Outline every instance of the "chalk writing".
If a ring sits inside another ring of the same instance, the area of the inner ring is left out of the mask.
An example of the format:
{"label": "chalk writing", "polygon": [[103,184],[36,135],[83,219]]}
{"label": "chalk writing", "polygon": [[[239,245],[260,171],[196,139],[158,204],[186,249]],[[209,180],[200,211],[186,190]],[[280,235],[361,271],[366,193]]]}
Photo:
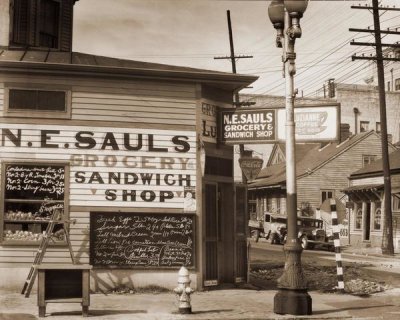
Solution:
{"label": "chalk writing", "polygon": [[90,229],[91,239],[90,256],[91,264],[100,266],[145,267],[143,268],[167,267],[194,266],[194,215],[174,214],[110,213],[100,213],[92,212],[90,218]]}
{"label": "chalk writing", "polygon": [[17,199],[44,199],[59,200],[64,198],[65,184],[65,170],[63,166],[43,165],[10,164],[6,166],[5,177],[5,194],[6,198]]}

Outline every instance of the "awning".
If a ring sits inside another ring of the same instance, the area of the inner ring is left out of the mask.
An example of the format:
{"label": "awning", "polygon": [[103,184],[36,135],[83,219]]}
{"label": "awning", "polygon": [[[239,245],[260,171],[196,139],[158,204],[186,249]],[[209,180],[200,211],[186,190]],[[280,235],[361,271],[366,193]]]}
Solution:
{"label": "awning", "polygon": [[363,185],[351,186],[341,191],[345,193],[359,192],[376,191],[381,190],[385,187],[384,186],[383,184],[369,184],[367,185]]}
{"label": "awning", "polygon": [[354,201],[381,201],[382,195],[381,191],[383,191],[385,185],[381,184],[370,184],[366,185],[363,185],[351,186],[341,191],[348,195]]}

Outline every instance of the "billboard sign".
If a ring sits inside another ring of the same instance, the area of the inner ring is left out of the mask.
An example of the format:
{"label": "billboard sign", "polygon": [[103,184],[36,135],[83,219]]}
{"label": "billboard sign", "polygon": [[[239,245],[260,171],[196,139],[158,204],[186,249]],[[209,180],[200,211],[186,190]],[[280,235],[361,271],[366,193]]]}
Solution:
{"label": "billboard sign", "polygon": [[[222,109],[220,116],[220,142],[228,144],[249,144],[285,142],[286,138],[286,108],[261,109],[250,108],[242,109]],[[295,107],[294,111],[295,125],[295,140],[298,142],[311,142],[334,141],[338,140],[340,128],[340,104],[330,104],[328,105],[300,106]]]}
{"label": "billboard sign", "polygon": [[[338,105],[331,105],[329,106],[296,107],[294,110],[294,115],[296,127],[295,128],[295,140],[299,142],[328,141],[338,140],[340,118],[339,117]],[[286,138],[285,126],[286,120],[286,109],[278,109],[278,140],[283,142]]]}

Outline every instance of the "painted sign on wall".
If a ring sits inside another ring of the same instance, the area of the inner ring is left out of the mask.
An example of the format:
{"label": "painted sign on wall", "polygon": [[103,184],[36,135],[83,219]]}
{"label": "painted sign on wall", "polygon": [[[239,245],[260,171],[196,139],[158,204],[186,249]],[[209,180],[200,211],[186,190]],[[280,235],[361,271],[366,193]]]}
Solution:
{"label": "painted sign on wall", "polygon": [[0,129],[1,135],[1,152],[2,158],[8,160],[17,158],[32,161],[62,161],[70,163],[70,182],[69,191],[70,205],[85,206],[131,206],[134,202],[136,207],[163,207],[184,209],[184,187],[196,187],[196,145],[195,132],[128,128],[40,125],[14,124],[2,124]]}

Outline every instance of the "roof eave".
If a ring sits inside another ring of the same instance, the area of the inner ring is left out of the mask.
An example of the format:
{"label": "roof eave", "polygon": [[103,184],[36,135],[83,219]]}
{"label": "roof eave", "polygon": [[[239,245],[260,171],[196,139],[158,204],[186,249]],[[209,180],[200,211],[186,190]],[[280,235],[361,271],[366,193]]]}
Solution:
{"label": "roof eave", "polygon": [[9,73],[47,74],[59,75],[95,77],[121,79],[130,80],[128,79],[168,80],[172,80],[185,82],[198,83],[209,85],[227,90],[236,91],[242,89],[257,80],[257,76],[223,73],[216,73],[204,71],[191,71],[169,70],[154,69],[99,66],[85,65],[75,65],[55,63],[47,63],[12,61],[0,61],[0,72]]}

